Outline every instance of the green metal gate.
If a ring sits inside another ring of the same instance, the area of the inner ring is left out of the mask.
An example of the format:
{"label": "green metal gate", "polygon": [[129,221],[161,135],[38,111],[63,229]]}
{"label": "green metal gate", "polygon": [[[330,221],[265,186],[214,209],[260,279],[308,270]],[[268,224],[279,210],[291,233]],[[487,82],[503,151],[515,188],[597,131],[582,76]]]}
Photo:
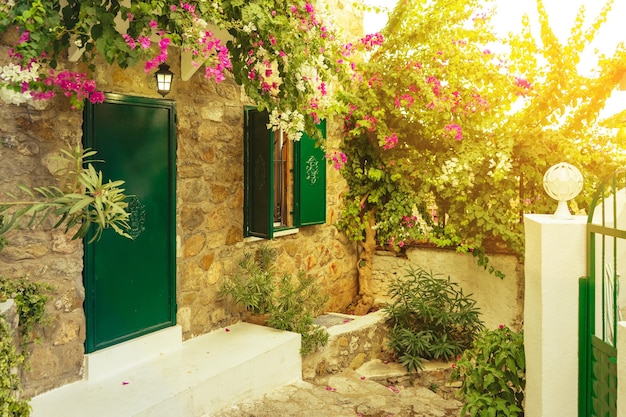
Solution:
{"label": "green metal gate", "polygon": [[617,323],[622,320],[622,310],[626,311],[626,300],[620,300],[620,272],[626,265],[626,261],[621,263],[617,262],[626,255],[626,168],[621,168],[604,180],[595,193],[589,212],[587,228],[587,276],[580,279],[579,356],[579,417],[599,416],[604,417],[617,417]]}

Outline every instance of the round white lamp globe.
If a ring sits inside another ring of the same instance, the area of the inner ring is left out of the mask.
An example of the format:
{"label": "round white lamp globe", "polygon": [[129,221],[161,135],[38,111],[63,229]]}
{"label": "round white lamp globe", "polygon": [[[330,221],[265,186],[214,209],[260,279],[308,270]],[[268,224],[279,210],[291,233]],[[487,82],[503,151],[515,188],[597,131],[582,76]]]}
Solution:
{"label": "round white lamp globe", "polygon": [[583,177],[580,171],[574,166],[568,163],[562,162],[549,168],[546,172],[543,179],[544,189],[549,196],[558,201],[558,205],[553,217],[561,219],[573,219],[574,217],[571,213],[566,202],[576,197],[581,192],[583,184]]}

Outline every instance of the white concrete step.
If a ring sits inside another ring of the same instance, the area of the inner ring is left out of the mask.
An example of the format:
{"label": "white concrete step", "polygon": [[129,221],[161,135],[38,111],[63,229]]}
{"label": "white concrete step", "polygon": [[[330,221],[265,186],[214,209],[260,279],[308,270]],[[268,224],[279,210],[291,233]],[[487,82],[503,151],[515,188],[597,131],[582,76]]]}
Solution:
{"label": "white concrete step", "polygon": [[226,329],[221,329],[182,343],[179,347],[136,366],[120,370],[107,376],[92,377],[34,397],[31,401],[32,417],[207,417],[212,412],[245,399],[262,395],[275,388],[301,380],[302,364],[300,353],[300,335],[245,323],[239,323]]}

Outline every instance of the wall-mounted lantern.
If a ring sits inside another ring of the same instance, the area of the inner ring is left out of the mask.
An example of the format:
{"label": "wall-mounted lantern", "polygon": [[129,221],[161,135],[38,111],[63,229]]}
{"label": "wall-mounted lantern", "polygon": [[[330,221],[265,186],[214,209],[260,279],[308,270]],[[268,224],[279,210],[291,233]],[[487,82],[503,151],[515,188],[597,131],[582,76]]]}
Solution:
{"label": "wall-mounted lantern", "polygon": [[155,74],[157,85],[157,92],[164,97],[170,92],[174,73],[169,70],[170,66],[164,63],[159,66],[158,70]]}

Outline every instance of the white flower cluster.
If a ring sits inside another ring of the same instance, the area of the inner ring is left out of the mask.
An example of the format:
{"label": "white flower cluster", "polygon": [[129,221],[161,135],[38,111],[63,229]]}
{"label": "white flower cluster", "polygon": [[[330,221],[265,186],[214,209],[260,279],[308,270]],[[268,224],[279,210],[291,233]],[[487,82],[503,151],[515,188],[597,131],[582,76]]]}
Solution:
{"label": "white flower cluster", "polygon": [[18,65],[17,65],[11,63],[0,68],[0,80],[7,82],[16,83],[28,82],[35,81],[39,78],[39,63],[33,63],[28,69],[23,69]]}
{"label": "white flower cluster", "polygon": [[250,22],[245,25],[244,25],[242,29],[245,33],[249,34],[256,31],[257,29],[253,22]]}
{"label": "white flower cluster", "polygon": [[269,121],[267,128],[276,131],[281,130],[287,134],[287,137],[294,141],[300,141],[305,125],[304,120],[304,115],[303,115],[297,111],[287,111],[280,113],[277,109],[273,109],[269,116]]}
{"label": "white flower cluster", "polygon": [[280,87],[283,83],[283,79],[281,78],[277,60],[269,61],[269,67],[266,62],[262,62],[260,61],[255,64],[254,68],[257,73],[263,80],[266,83],[268,91],[271,96],[277,96],[280,91]]}
{"label": "white flower cluster", "polygon": [[454,157],[446,161],[442,167],[442,173],[440,177],[441,186],[448,184],[453,187],[457,187],[461,184],[471,187],[475,180],[475,176],[468,162],[460,162],[458,158]]}
{"label": "white flower cluster", "polygon": [[497,160],[491,159],[489,161],[491,170],[486,174],[498,181],[505,179],[507,175],[510,171],[512,167],[512,164],[509,157],[505,153],[498,152],[494,155]]}
{"label": "white flower cluster", "polygon": [[1,2],[0,3],[0,12],[9,12],[15,5],[15,1],[13,0],[6,0]]}
{"label": "white flower cluster", "polygon": [[12,104],[17,105],[25,103],[30,101],[31,97],[29,94],[24,94],[5,87],[0,87],[0,99],[7,104]]}
{"label": "white flower cluster", "polygon": [[17,105],[29,102],[32,98],[29,92],[23,93],[7,87],[6,84],[19,85],[26,82],[36,81],[39,77],[39,64],[35,63],[31,65],[28,69],[23,69],[18,65],[10,63],[10,64],[0,67],[0,85],[3,85],[0,89],[0,99],[8,104],[13,104]]}
{"label": "white flower cluster", "polygon": [[[299,70],[296,75],[297,82],[296,87],[299,91],[303,92],[307,92],[307,86],[309,91],[315,91],[319,80],[318,70],[316,66],[318,62],[306,62],[301,65]],[[322,65],[323,63],[323,56],[322,58]]]}

